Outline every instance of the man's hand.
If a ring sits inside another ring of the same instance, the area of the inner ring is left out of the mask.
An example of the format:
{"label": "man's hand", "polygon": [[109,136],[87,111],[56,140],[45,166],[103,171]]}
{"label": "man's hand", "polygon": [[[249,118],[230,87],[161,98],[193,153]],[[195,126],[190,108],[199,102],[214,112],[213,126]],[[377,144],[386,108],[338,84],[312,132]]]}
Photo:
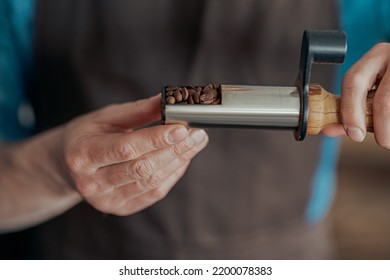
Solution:
{"label": "man's hand", "polygon": [[159,119],[160,115],[160,97],[156,96],[149,99],[120,105],[113,105],[80,117],[68,123],[30,138],[23,142],[3,144],[0,149],[0,232],[13,231],[32,226],[50,219],[69,209],[84,199],[99,211],[120,215],[129,215],[151,205],[164,197],[184,173],[192,158],[207,145],[208,137],[203,130],[188,129],[181,125],[168,125],[137,129]]}
{"label": "man's hand", "polygon": [[162,199],[182,176],[186,170],[192,158],[207,145],[208,138],[204,130],[196,129],[189,130],[181,125],[170,125],[149,127],[136,130],[132,129],[160,119],[160,97],[156,96],[145,100],[119,105],[113,105],[74,120],[66,126],[64,134],[64,158],[68,169],[78,191],[92,206],[101,211],[118,215],[129,215],[145,208]]}
{"label": "man's hand", "polygon": [[342,126],[334,126],[326,128],[324,132],[328,135],[339,135],[346,132],[349,137],[354,141],[359,142],[363,141],[366,135],[366,126],[365,122],[366,110],[366,100],[368,92],[375,86],[377,87],[373,102],[373,125],[376,142],[383,148],[390,149],[390,43],[380,43],[375,46],[368,52],[350,68],[343,78],[340,107]]}

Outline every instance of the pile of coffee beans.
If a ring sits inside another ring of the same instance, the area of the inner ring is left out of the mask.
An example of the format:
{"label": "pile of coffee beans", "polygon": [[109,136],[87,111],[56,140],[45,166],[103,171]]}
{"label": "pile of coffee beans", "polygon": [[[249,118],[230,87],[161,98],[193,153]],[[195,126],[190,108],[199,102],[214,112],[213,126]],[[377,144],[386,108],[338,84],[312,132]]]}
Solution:
{"label": "pile of coffee beans", "polygon": [[185,86],[181,87],[177,86],[169,86],[165,87],[165,100],[167,104],[193,104],[214,105],[221,104],[221,99],[220,88],[215,84],[209,84],[205,87],[197,86]]}

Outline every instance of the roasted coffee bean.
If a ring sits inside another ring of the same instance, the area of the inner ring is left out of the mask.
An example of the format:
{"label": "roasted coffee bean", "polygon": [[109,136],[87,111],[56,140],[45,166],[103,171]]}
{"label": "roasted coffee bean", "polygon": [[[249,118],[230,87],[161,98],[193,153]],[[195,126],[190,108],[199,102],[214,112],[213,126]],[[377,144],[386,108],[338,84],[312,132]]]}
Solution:
{"label": "roasted coffee bean", "polygon": [[175,86],[168,86],[165,88],[166,96],[166,103],[171,104],[201,104],[205,105],[212,104],[214,105],[221,104],[221,98],[219,94],[219,89],[218,85],[210,83],[203,88],[198,86],[187,86],[183,87]]}
{"label": "roasted coffee bean", "polygon": [[181,93],[180,92],[178,88],[174,93],[174,97],[176,101],[176,103],[177,103],[181,102],[183,98],[182,97]]}
{"label": "roasted coffee bean", "polygon": [[215,105],[221,104],[221,99],[219,98],[217,99],[216,99],[210,104]]}
{"label": "roasted coffee bean", "polygon": [[217,91],[209,87],[202,92],[204,93],[200,95],[200,100],[201,104],[210,104],[217,99],[218,94]]}
{"label": "roasted coffee bean", "polygon": [[183,88],[182,89],[181,94],[182,92],[183,101],[187,101],[189,97],[189,92],[185,87]]}
{"label": "roasted coffee bean", "polygon": [[171,85],[166,87],[166,91],[174,91],[178,89],[178,86]]}
{"label": "roasted coffee bean", "polygon": [[202,98],[202,94],[200,97],[201,101],[200,99],[200,104],[206,105],[213,104],[211,103],[215,100],[214,99]]}
{"label": "roasted coffee bean", "polygon": [[214,89],[213,86],[213,84],[209,84],[205,86],[203,90],[204,91],[208,89]]}
{"label": "roasted coffee bean", "polygon": [[218,92],[214,89],[208,88],[210,89],[206,89],[203,91],[203,95],[207,95],[209,99],[210,98],[216,98],[218,96]]}
{"label": "roasted coffee bean", "polygon": [[166,99],[166,103],[171,104],[175,104],[176,99],[174,99],[176,98],[172,96],[168,96]]}
{"label": "roasted coffee bean", "polygon": [[189,95],[189,96],[193,96],[196,92],[196,90],[194,89],[188,89]]}
{"label": "roasted coffee bean", "polygon": [[201,92],[200,91],[196,91],[193,96],[193,99],[195,104],[199,104],[200,102],[200,96]]}

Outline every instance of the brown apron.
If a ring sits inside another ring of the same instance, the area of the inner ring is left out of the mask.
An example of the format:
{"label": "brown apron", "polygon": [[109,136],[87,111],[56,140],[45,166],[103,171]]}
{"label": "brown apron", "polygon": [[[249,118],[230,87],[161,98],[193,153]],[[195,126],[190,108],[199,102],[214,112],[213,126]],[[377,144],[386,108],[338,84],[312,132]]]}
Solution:
{"label": "brown apron", "polygon": [[[164,84],[205,84],[209,82],[274,85],[293,85],[297,74],[301,36],[304,29],[337,28],[335,5],[330,1],[290,0],[266,1],[250,0],[166,1],[40,0],[37,7],[35,46],[40,76],[40,90],[31,97],[40,127],[46,129],[65,122],[78,115],[114,102],[128,102],[156,94]],[[49,259],[97,259],[104,258],[123,259],[225,258],[230,259],[328,258],[331,251],[325,224],[310,226],[305,223],[304,214],[308,202],[313,174],[317,165],[320,146],[320,137],[309,137],[302,143],[295,142],[292,132],[235,129],[209,129],[210,144],[192,163],[187,173],[165,199],[142,212],[126,217],[106,216],[83,202],[61,216],[31,230],[29,234],[34,247],[31,257]],[[320,67],[312,78],[329,88],[331,80],[331,68]]]}

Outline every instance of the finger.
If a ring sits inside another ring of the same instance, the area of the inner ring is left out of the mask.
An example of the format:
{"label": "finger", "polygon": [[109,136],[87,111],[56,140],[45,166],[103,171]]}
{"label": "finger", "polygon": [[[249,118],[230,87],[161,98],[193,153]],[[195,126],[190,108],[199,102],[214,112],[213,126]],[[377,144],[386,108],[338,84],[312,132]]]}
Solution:
{"label": "finger", "polygon": [[322,131],[323,134],[330,137],[334,137],[344,135],[346,133],[342,125],[338,124],[336,125],[332,125],[325,127]]}
{"label": "finger", "polygon": [[107,124],[111,126],[115,126],[123,128],[132,128],[147,124],[159,120],[161,117],[161,94],[159,94],[150,98],[122,104],[111,105],[99,111],[97,121],[103,123]]}
{"label": "finger", "polygon": [[171,145],[165,148],[148,153],[132,161],[121,163],[100,168],[96,173],[95,177],[99,184],[107,190],[112,188],[139,181],[140,190],[136,190],[140,193],[145,186],[150,186],[150,188],[154,188],[158,186],[159,182],[166,176],[164,173],[170,174],[185,162],[191,159],[201,150],[207,145],[208,137],[204,130],[195,129],[191,131],[188,138],[174,145]]}
{"label": "finger", "polygon": [[[119,209],[127,203],[128,201],[133,200],[155,189],[162,187],[166,182],[172,175],[178,176],[178,170],[184,169],[183,174],[185,170],[186,170],[190,163],[190,161],[183,162],[179,167],[174,169],[170,168],[169,169],[165,168],[164,172],[164,176],[160,182],[158,183],[158,187],[154,188],[144,187],[140,188],[140,185],[133,183],[115,188],[114,190],[104,195],[99,198],[95,198],[96,201],[101,200],[99,207],[105,207],[106,211],[115,209]],[[106,205],[102,205],[103,202]]]}
{"label": "finger", "polygon": [[165,148],[184,139],[188,136],[188,132],[187,128],[181,125],[160,125],[126,133],[112,133],[103,135],[99,135],[92,138],[89,138],[85,148],[90,165],[96,168],[98,168],[113,164],[127,161],[135,159],[149,152]]}
{"label": "finger", "polygon": [[390,74],[388,70],[384,76],[380,83],[374,96],[373,105],[373,124],[375,133],[375,137],[377,144],[387,149],[390,149]]}
{"label": "finger", "polygon": [[169,163],[160,170],[159,170],[143,181],[139,181],[118,187],[112,190],[108,191],[102,191],[98,197],[95,197],[89,202],[99,209],[108,209],[105,211],[112,211],[113,207],[117,207],[117,208],[125,203],[129,200],[141,196],[146,193],[158,188],[167,180],[167,178],[174,174],[184,166],[188,166],[192,158],[202,149],[207,145],[208,139],[205,139],[202,144],[196,148],[197,152],[195,152],[192,150],[187,151],[182,157],[182,159],[177,159]]}
{"label": "finger", "polygon": [[152,175],[145,179],[134,182],[134,184],[138,186],[138,189],[142,190],[143,189],[147,191],[147,192],[154,189],[158,188],[160,186],[161,182],[165,180],[167,176],[173,173],[184,165],[192,160],[201,150],[205,148],[208,142],[208,138],[205,138],[199,145],[187,151],[180,156],[169,162],[169,164],[156,171]]}
{"label": "finger", "polygon": [[342,123],[349,137],[354,141],[360,142],[364,140],[366,132],[365,116],[366,112],[366,100],[368,92],[373,86],[378,78],[382,76],[386,69],[387,51],[383,45],[379,44],[362,57],[358,62],[353,65],[344,77],[342,85],[342,90],[340,107]]}
{"label": "finger", "polygon": [[116,210],[114,214],[122,216],[129,215],[140,211],[152,205],[165,197],[173,187],[184,174],[189,164],[183,166],[178,169],[165,180],[159,187],[148,192],[138,197],[129,200],[123,205]]}

